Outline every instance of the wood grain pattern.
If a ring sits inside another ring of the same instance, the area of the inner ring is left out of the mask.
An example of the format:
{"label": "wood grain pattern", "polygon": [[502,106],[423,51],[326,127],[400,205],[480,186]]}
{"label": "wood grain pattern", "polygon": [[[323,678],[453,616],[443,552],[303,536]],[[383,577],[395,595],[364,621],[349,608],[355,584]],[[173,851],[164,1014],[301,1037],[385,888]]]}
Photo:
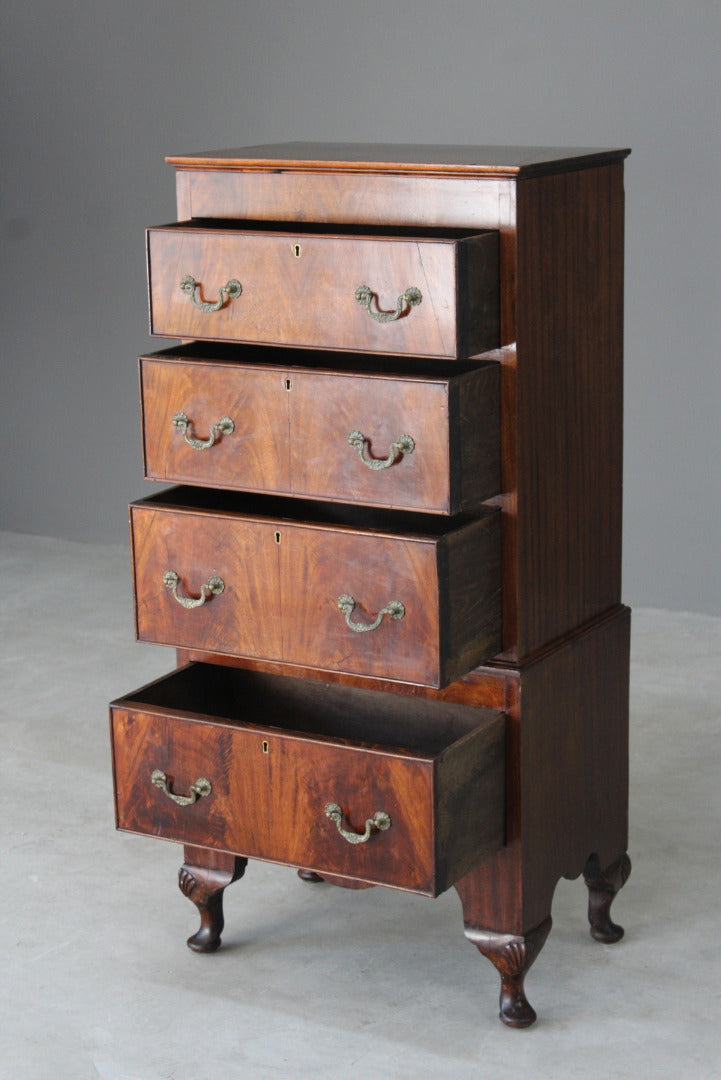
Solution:
{"label": "wood grain pattern", "polygon": [[[171,512],[140,503],[131,505],[131,531],[137,635],[139,640],[273,658],[282,658],[282,614],[271,598],[278,593],[278,558],[274,523],[236,519],[231,524],[225,519],[175,510]],[[213,576],[219,576],[225,584],[224,593],[212,597],[201,607],[189,610],[182,607],[163,584],[163,574],[170,569],[176,571],[180,579],[179,595],[198,599],[202,586]]]}
{"label": "wood grain pattern", "polygon": [[[158,480],[204,484],[234,489],[287,492],[291,486],[290,450],[288,436],[288,404],[284,370],[217,362],[213,364],[146,357],[140,359],[141,400],[145,476]],[[221,435],[208,450],[194,450],[171,422],[177,412],[185,413],[193,425],[192,436],[207,440],[215,423],[226,416],[232,419],[235,428],[230,435]]]}
{"label": "wood grain pattern", "polygon": [[[230,502],[219,495],[177,489],[131,505],[137,635],[143,640],[240,656],[252,656],[327,669],[441,686],[496,652],[500,644],[499,525],[498,512],[487,508],[477,520],[461,526],[424,516],[423,522],[436,528],[436,534],[366,530],[268,516],[268,503]],[[212,575],[221,577],[226,590],[192,611],[184,609],[162,584],[166,569],[178,572],[185,595],[196,596]],[[370,624],[391,601],[399,600],[406,610],[401,620],[384,617],[376,630],[355,633],[338,607],[338,598],[346,593],[354,598],[353,624]]]}
{"label": "wood grain pattern", "polygon": [[630,612],[621,607],[604,619],[595,621],[534,662],[519,668],[516,698],[507,705],[506,786],[507,844],[497,855],[471,871],[457,886],[463,900],[465,922],[480,928],[523,935],[548,917],[555,888],[561,877],[578,878],[593,854],[602,867],[610,866],[626,852],[628,827],[628,708]]}
{"label": "wood grain pattern", "polygon": [[[186,348],[179,356],[167,351],[140,358],[145,473],[149,478],[239,490],[275,492],[309,498],[453,514],[476,508],[500,489],[500,461],[498,365],[484,363],[460,375],[409,371],[406,375],[357,368],[344,371],[243,361],[213,345],[216,355]],[[232,418],[236,429],[206,450],[193,450],[171,423],[173,415],[180,409],[191,419],[198,438],[207,438],[212,425],[223,415]],[[347,438],[355,429],[367,436],[364,457],[384,460],[400,434],[410,434],[415,444],[411,454],[396,453],[389,469],[369,470]],[[282,359],[298,356],[283,350]]]}
{"label": "wood grain pattern", "polygon": [[437,688],[370,676],[327,671],[300,665],[254,658],[237,658],[198,649],[178,648],[177,653],[177,666],[184,666],[191,662],[204,662],[219,666],[241,667],[247,671],[300,678],[306,681],[322,680],[335,685],[365,688],[372,692],[389,692],[418,700],[464,704],[475,707],[487,707],[508,711],[517,696],[518,671],[508,667],[479,665],[466,675],[441,688]]}
{"label": "wood grain pattern", "polygon": [[[405,238],[281,232],[201,226],[189,222],[147,230],[151,334],[163,336],[249,342],[451,358],[473,355],[498,345],[498,237],[493,232],[457,239],[418,236]],[[374,292],[374,310],[394,311],[398,297],[410,287],[420,289],[423,299],[415,308],[408,307],[397,321],[379,325],[355,300],[355,290],[365,284]],[[215,302],[220,288],[232,278],[242,282],[243,293],[214,312],[201,312],[178,286],[187,274],[199,282],[201,300]],[[469,305],[485,317],[469,324],[459,316]]]}
{"label": "wood grain pattern", "polygon": [[501,194],[512,184],[506,180],[487,180],[481,186],[475,178],[453,177],[419,177],[388,174],[365,178],[356,174],[286,171],[264,172],[222,172],[177,169],[178,220],[213,218],[271,221],[376,225],[457,226],[461,221],[465,227],[497,228]]}
{"label": "wood grain pattern", "polygon": [[[448,382],[420,383],[399,379],[305,373],[296,377],[292,394],[293,417],[291,439],[296,452],[294,459],[294,482],[297,494],[312,497],[318,489],[336,493],[337,499],[368,505],[383,505],[431,510],[451,511],[451,462],[449,452],[449,419]],[[414,451],[403,456],[396,452],[394,464],[388,469],[373,471],[366,467],[355,449],[348,444],[348,434],[356,429],[368,438],[363,453],[369,459],[383,460],[389,456],[391,445],[404,433],[414,439]]]}
{"label": "wood grain pattern", "polygon": [[518,656],[523,657],[619,603],[621,579],[623,257],[623,189],[621,164],[545,178],[519,181],[517,196],[517,412],[513,422],[517,444],[517,536]]}
{"label": "wood grain pattern", "polygon": [[442,685],[460,677],[499,651],[502,640],[501,609],[500,514],[487,512],[483,516],[445,536],[442,551],[442,590],[439,600],[444,663]]}
{"label": "wood grain pattern", "polygon": [[502,491],[500,426],[501,422],[500,383],[500,365],[493,361],[449,382],[449,435],[452,484],[450,499],[451,512],[472,511],[478,507],[480,498],[486,500]]}
{"label": "wood grain pattern", "polygon": [[165,161],[178,167],[201,167],[205,170],[283,170],[349,172],[354,175],[366,173],[441,176],[466,175],[487,178],[502,176],[514,177],[577,170],[625,158],[630,150],[613,148],[525,146],[363,143],[294,141],[191,154],[169,155]]}
{"label": "wood grain pattern", "polygon": [[218,851],[186,845],[184,851],[184,863],[179,872],[179,888],[197,907],[201,921],[198,931],[187,940],[188,947],[195,952],[212,953],[221,946],[221,935],[224,927],[223,894],[226,887],[243,876],[247,865],[247,859]]}
{"label": "wood grain pattern", "polygon": [[[287,862],[347,885],[388,884],[433,895],[454,883],[461,899],[466,934],[501,972],[501,1018],[519,1027],[535,1020],[522,980],[549,932],[553,893],[560,877],[586,876],[592,934],[606,943],[621,937],[608,909],[630,866],[627,855],[629,614],[620,602],[623,267],[623,150],[291,144],[174,157],[180,225],[149,232],[152,329],[173,336],[269,343],[278,356],[262,372],[285,365],[283,342],[302,350],[357,350],[358,366],[344,368],[339,351],[322,371],[318,356],[287,363],[294,386],[279,417],[260,382],[249,408],[259,423],[242,433],[254,463],[238,486],[318,496],[324,503],[188,490],[133,506],[138,630],[179,646],[178,660],[212,660],[212,670],[193,665],[113,706],[117,810],[120,827],[186,842],[201,881],[205,942],[219,940],[216,888],[239,870],[240,853]],[[424,453],[357,481],[350,459],[327,443],[332,424],[364,430],[377,457],[397,435],[390,397]],[[181,559],[182,587],[190,592],[227,563],[244,581],[195,611],[185,613],[158,583],[168,558]],[[386,309],[408,285],[419,285],[424,301],[396,323],[376,327],[351,296],[359,283],[371,285]],[[358,597],[357,620],[368,620],[391,598],[409,599],[406,618],[364,635],[348,631],[333,601],[346,590]],[[232,275],[244,282],[243,296],[212,315],[201,315],[177,289],[185,272],[197,277],[206,300]],[[359,831],[376,808],[390,812],[393,826],[364,845],[348,845],[322,812],[326,799],[341,803],[347,824]],[[151,445],[171,391],[159,384],[146,408],[146,453],[158,474],[176,467],[166,433]],[[177,791],[212,771],[213,796],[181,810],[147,782],[150,767],[163,767]],[[215,398],[198,372],[185,382],[195,410],[212,424]],[[500,433],[489,410],[488,367],[474,363],[482,351],[500,383]],[[245,347],[220,363],[261,374],[260,358]],[[301,431],[305,473],[278,435]],[[440,372],[409,371],[415,354],[440,357]],[[213,485],[235,486],[220,466],[221,455],[208,456]],[[415,511],[370,510],[376,479],[387,485],[377,504]],[[349,312],[346,291],[335,291],[339,269],[351,272]],[[485,472],[500,441],[500,484]],[[252,448],[263,427],[273,430],[270,446]],[[492,229],[492,239],[460,239]],[[186,478],[205,484],[200,469]]]}
{"label": "wood grain pattern", "polygon": [[[209,844],[225,850],[434,895],[448,887],[467,865],[503,843],[503,826],[499,795],[503,781],[503,719],[498,713],[474,713],[475,728],[461,736],[462,756],[441,749],[434,753],[345,744],[334,739],[281,731],[277,724],[297,725],[292,709],[273,715],[274,727],[254,726],[243,723],[166,714],[162,707],[128,700],[111,706],[118,828],[147,833],[193,845]],[[363,833],[365,820],[382,808],[392,817],[388,832],[375,832],[366,844],[349,844],[323,812],[328,801],[339,803],[345,812],[344,828]],[[192,805],[179,807],[149,782],[155,768],[163,769],[179,791],[187,790],[201,775],[211,780],[212,792]],[[394,700],[387,698],[375,704],[385,713],[386,741],[394,739]],[[265,710],[282,708],[282,690],[277,679],[273,697],[266,700]],[[452,834],[465,828],[465,810],[472,830],[454,847]],[[236,710],[243,716],[243,689],[236,688]],[[447,813],[450,789],[458,816],[452,820]],[[315,685],[314,708],[322,709],[322,691]],[[156,684],[150,696],[162,700],[162,687]],[[346,691],[348,711],[353,710],[353,693]],[[437,746],[442,734],[437,730],[431,738]],[[442,805],[438,826],[435,819],[437,803]],[[337,714],[330,729],[338,730]]]}
{"label": "wood grain pattern", "polygon": [[[304,665],[381,675],[394,673],[412,681],[437,685],[442,680],[438,610],[431,599],[439,595],[437,543],[342,532],[329,534],[327,530],[306,527],[296,533],[285,529],[286,542],[281,544],[281,579],[286,586],[284,657]],[[376,630],[365,632],[350,631],[338,606],[338,596],[351,594],[357,605],[351,616],[353,623],[370,625],[391,600],[400,600],[406,610],[402,619],[394,620],[386,616]]]}
{"label": "wood grain pattern", "polygon": [[[387,189],[397,178],[428,191],[425,222],[433,225],[441,212],[444,226],[499,228],[501,341],[504,347],[494,354],[501,366],[502,493],[495,499],[503,514],[503,651],[510,662],[534,655],[573,628],[612,609],[620,597],[620,534],[622,422],[623,200],[622,161],[628,151],[510,150],[502,167],[490,148],[423,148],[407,152],[411,162],[391,165],[390,148],[362,147],[350,152],[358,162],[332,161],[320,147],[294,145],[251,149],[249,158],[238,152],[175,159],[179,178],[192,169],[186,184],[208,182],[209,199],[233,198],[234,185],[247,182],[244,206],[252,204],[262,215],[263,200],[273,204],[276,179],[280,177],[289,198],[318,185],[317,220],[329,220],[333,184],[349,192],[358,187],[367,221],[379,212],[388,225],[412,225],[417,204]],[[463,199],[451,194],[457,182],[468,186]],[[450,193],[443,210],[436,189]],[[285,162],[276,173],[261,162]]]}
{"label": "wood grain pattern", "polygon": [[512,1028],[524,1028],[533,1024],[538,1016],[526,998],[524,984],[525,976],[541,950],[551,929],[552,921],[549,915],[539,926],[523,935],[496,932],[480,929],[472,925],[466,925],[466,936],[495,966],[501,977],[501,986],[499,1002],[499,1016],[503,1023]]}

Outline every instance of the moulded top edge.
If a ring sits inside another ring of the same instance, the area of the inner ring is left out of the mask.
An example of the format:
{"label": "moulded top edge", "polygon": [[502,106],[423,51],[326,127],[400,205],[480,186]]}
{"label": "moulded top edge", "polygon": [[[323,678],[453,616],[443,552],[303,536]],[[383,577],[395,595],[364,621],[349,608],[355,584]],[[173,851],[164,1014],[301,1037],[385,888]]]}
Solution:
{"label": "moulded top edge", "polygon": [[167,156],[166,161],[177,168],[236,171],[319,171],[365,173],[390,173],[501,178],[534,175],[587,168],[623,159],[630,153],[630,149],[564,147],[483,146],[290,142]]}

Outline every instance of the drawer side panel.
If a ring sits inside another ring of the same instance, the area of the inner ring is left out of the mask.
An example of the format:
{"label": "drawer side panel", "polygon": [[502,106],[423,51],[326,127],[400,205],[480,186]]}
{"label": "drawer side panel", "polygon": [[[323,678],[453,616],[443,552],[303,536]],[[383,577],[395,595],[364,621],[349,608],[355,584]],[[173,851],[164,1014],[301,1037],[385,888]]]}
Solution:
{"label": "drawer side panel", "polygon": [[436,830],[436,873],[439,892],[448,888],[482,861],[503,847],[506,838],[505,791],[505,715],[500,715],[445,751],[438,763],[438,784]]}
{"label": "drawer side panel", "polygon": [[444,684],[462,676],[500,652],[502,647],[501,568],[501,512],[496,508],[485,508],[483,517],[445,538],[440,550],[443,614],[441,648]]}

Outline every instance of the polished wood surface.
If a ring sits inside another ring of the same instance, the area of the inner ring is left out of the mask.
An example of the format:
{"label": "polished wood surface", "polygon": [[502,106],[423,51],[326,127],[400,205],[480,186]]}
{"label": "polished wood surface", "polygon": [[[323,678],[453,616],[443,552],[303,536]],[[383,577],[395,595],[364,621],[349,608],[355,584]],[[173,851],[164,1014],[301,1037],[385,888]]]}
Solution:
{"label": "polished wood surface", "polygon": [[211,218],[318,223],[322,222],[380,226],[402,223],[426,228],[431,224],[437,227],[457,226],[461,222],[468,228],[498,228],[500,202],[506,199],[514,185],[506,180],[485,180],[481,186],[474,178],[419,176],[388,173],[369,176],[340,172],[314,172],[310,174],[296,171],[247,172],[223,172],[201,169],[179,169],[176,177],[178,220]]}
{"label": "polished wood surface", "polygon": [[584,881],[589,891],[588,917],[591,936],[596,940],[604,944],[614,944],[624,936],[624,929],[613,921],[610,916],[610,907],[618,891],[624,886],[630,875],[632,867],[629,855],[625,854],[608,867],[602,868],[598,858],[594,853],[584,868]]}
{"label": "polished wood surface", "polygon": [[[179,645],[178,661],[212,661],[213,676],[195,698],[186,685],[170,701],[149,693],[117,703],[114,723],[125,779],[116,782],[119,806],[141,832],[175,836],[184,814],[156,789],[127,797],[142,753],[180,752],[166,767],[175,790],[187,790],[206,755],[221,779],[218,822],[202,799],[189,810],[208,815],[185,859],[198,869],[202,938],[219,941],[217,888],[237,871],[248,818],[263,858],[275,858],[344,885],[390,884],[432,894],[454,883],[461,899],[466,936],[496,965],[501,978],[501,1019],[515,1027],[534,1022],[523,977],[544,944],[557,880],[585,875],[592,936],[609,944],[622,936],[609,907],[627,877],[629,614],[620,601],[623,267],[623,150],[291,144],[174,157],[180,225],[149,231],[151,319],[157,333],[236,342],[234,353],[183,377],[200,436],[216,421],[212,372],[241,371],[259,424],[239,430],[254,462],[238,487],[293,496],[219,494],[199,487],[133,506],[139,635]],[[359,832],[385,792],[394,826],[363,845],[347,845],[337,833],[277,836],[286,802],[302,816],[316,797],[318,776],[338,781],[344,817]],[[325,447],[335,417],[370,437],[366,452],[378,459],[398,434],[386,406],[392,397],[434,443],[434,465],[411,454],[379,475],[353,476],[360,463]],[[379,326],[360,308],[339,320],[347,292],[333,292],[337,275],[352,269],[351,297],[366,265],[379,274],[377,303],[387,310],[410,284],[420,287],[424,301],[395,322]],[[172,381],[154,388],[144,412],[146,456],[158,478],[181,478],[183,446],[154,431],[167,422]],[[177,560],[183,590],[193,592],[224,564],[241,576],[242,603],[223,625],[236,586],[193,611],[183,611],[161,584],[168,555]],[[349,591],[360,601],[353,617],[368,622],[390,598],[390,565],[412,598],[404,619],[357,635],[333,606],[338,593]],[[199,313],[177,286],[187,272],[199,281],[198,296],[212,301],[229,276],[243,281],[243,295],[212,313]],[[244,795],[231,787],[235,746],[248,767],[266,817],[236,814]],[[198,455],[216,487],[236,486],[225,471],[231,436]],[[272,391],[252,382],[272,368],[292,381],[280,420],[273,412]],[[501,783],[487,709],[503,710]],[[301,732],[270,722],[282,684],[283,715],[302,716]],[[485,374],[490,364],[498,376],[500,402],[496,427]],[[216,688],[241,679],[243,715]],[[399,792],[408,811],[398,853],[388,843],[400,812]],[[282,448],[282,433],[302,432],[305,454]],[[465,727],[446,710],[466,709],[480,721]],[[434,410],[443,397],[447,414],[447,446]],[[419,356],[438,357],[438,372],[415,370]],[[373,433],[352,417],[356,405],[373,416]],[[371,497],[377,479],[388,483],[389,498]],[[197,341],[171,363],[192,364]],[[276,428],[267,446],[255,445],[261,428]],[[166,825],[149,798],[167,801]],[[414,267],[427,281],[397,280]],[[260,280],[273,284],[272,295],[255,293]],[[205,485],[199,463],[187,480]],[[264,734],[258,751],[252,709]],[[355,368],[337,350],[356,351]]]}
{"label": "polished wood surface", "polygon": [[525,656],[621,602],[623,251],[623,190],[621,164],[519,182],[517,197],[517,244],[516,299],[517,340],[515,416],[505,417],[515,432],[517,451],[517,546],[515,567],[506,565],[505,587],[517,590],[517,655]]}
{"label": "polished wood surface", "polygon": [[625,158],[630,152],[626,149],[575,147],[546,147],[474,145],[308,142],[296,141],[190,154],[168,155],[165,161],[179,168],[198,167],[208,170],[216,168],[226,171],[236,169],[251,170],[288,169],[306,171],[314,169],[358,173],[395,173],[451,176],[460,173],[486,178],[500,175],[513,177],[582,169]]}
{"label": "polished wood surface", "polygon": [[[344,158],[323,164],[323,153],[295,144],[249,152],[176,159],[181,205],[188,209],[197,185],[209,184],[203,214],[218,211],[272,218],[279,201],[291,217],[291,205],[321,221],[354,221],[354,194],[358,196],[365,220],[403,227],[415,223],[421,205],[428,225],[498,229],[500,240],[500,349],[493,354],[501,368],[502,492],[497,501],[503,512],[503,650],[510,660],[529,657],[576,626],[611,609],[620,599],[620,534],[622,424],[623,221],[624,209],[622,162],[628,151],[509,150],[507,169],[490,148],[449,148],[442,154],[422,148],[409,155],[420,160],[391,167],[391,156],[361,146],[354,154],[368,164],[378,157],[378,168],[349,168]],[[223,200],[234,201],[239,183],[246,185],[235,211]],[[281,170],[270,173],[260,162],[286,161]],[[403,185],[418,185],[412,199]],[[338,203],[336,188],[348,193]],[[468,185],[461,196],[454,184]]]}
{"label": "polished wood surface", "polygon": [[311,667],[253,658],[236,659],[227,655],[196,649],[177,648],[177,666],[184,666],[193,660],[223,666],[240,666],[245,670],[278,675],[285,675],[315,681],[322,680],[332,684],[354,686],[375,691],[384,691],[417,699],[468,705],[474,707],[489,707],[507,711],[517,698],[518,670],[496,666],[478,666],[466,675],[441,688],[395,681],[378,677],[319,670]]}
{"label": "polished wood surface", "polygon": [[[499,712],[450,706],[437,710],[429,724],[428,714],[407,699],[344,688],[341,692],[318,684],[227,671],[221,687],[216,670],[193,665],[111,706],[118,827],[195,845],[210,845],[229,851],[435,895],[448,887],[481,857],[503,844],[504,718]],[[343,807],[345,829],[360,835],[377,810],[389,814],[392,824],[386,832],[373,831],[367,843],[349,843],[324,813],[329,801]],[[186,793],[201,776],[210,780],[212,791],[191,805],[179,806],[149,781],[153,769],[162,769],[178,794]],[[214,704],[232,715],[209,719],[193,709],[212,710]],[[374,733],[383,738],[383,745],[367,742]],[[312,731],[296,734],[307,718]],[[366,741],[353,744],[360,728]]]}
{"label": "polished wood surface", "polygon": [[463,897],[465,923],[490,930],[523,935],[548,917],[556,885],[562,877],[575,878],[583,873],[590,857],[595,854],[601,867],[608,867],[625,854],[628,844],[628,718],[630,614],[627,608],[620,607],[606,619],[594,621],[518,671],[515,699],[507,703],[506,846],[495,856],[470,872],[457,886]]}
{"label": "polished wood surface", "polygon": [[[140,640],[342,671],[439,686],[447,684],[496,652],[500,644],[500,543],[498,511],[487,507],[479,517],[461,524],[425,515],[363,514],[371,528],[355,526],[350,510],[321,504],[291,504],[309,513],[310,521],[272,514],[288,510],[288,503],[185,489],[176,489],[131,505],[131,523],[137,635]],[[200,598],[202,586],[216,575],[224,581],[224,591],[191,610],[184,608],[162,583],[167,569],[179,574],[181,597]],[[384,616],[375,630],[355,632],[337,603],[344,594],[356,600],[352,624],[371,624],[391,601],[400,601],[405,611],[400,619]],[[325,510],[333,520],[317,520]]]}
{"label": "polished wood surface", "polygon": [[[288,430],[288,405],[285,384],[287,372],[282,369],[220,361],[212,363],[160,355],[140,358],[140,376],[144,469],[146,478],[247,490],[288,492],[291,487]],[[193,426],[189,436],[208,441],[214,424],[224,417],[232,418],[234,428],[231,434],[217,436],[212,446],[205,450],[193,449],[174,425],[173,416],[182,411]]]}
{"label": "polished wood surface", "polygon": [[[283,351],[281,366],[267,362],[268,350],[249,349],[246,363],[233,350],[195,345],[177,353],[168,350],[140,358],[140,372],[145,473],[148,478],[229,489],[287,494],[309,498],[453,514],[479,507],[483,500],[498,494],[500,483],[499,388],[498,365],[486,362],[458,374],[426,371],[420,365],[401,375],[356,364],[345,370],[297,367],[297,352]],[[221,417],[231,417],[235,428],[231,434],[218,436],[209,449],[193,449],[171,421],[180,410],[190,419],[193,437],[207,441]],[[364,459],[378,463],[390,457],[393,464],[381,470],[369,468],[347,438],[355,430],[366,436]],[[391,449],[405,433],[413,438],[413,451],[404,455]]]}
{"label": "polished wood surface", "polygon": [[[180,646],[195,646],[242,655],[282,658],[282,617],[278,604],[278,559],[274,522],[191,513],[178,508],[160,509],[141,503],[131,505],[131,529],[137,638],[141,640]],[[216,575],[225,582],[225,590],[199,607],[186,611],[162,583],[166,570],[174,570],[179,576],[179,596],[200,599],[203,585]]]}
{"label": "polished wood surface", "polygon": [[221,946],[221,935],[224,927],[223,894],[226,887],[243,876],[247,865],[247,859],[219,851],[186,845],[184,851],[184,863],[179,872],[178,883],[181,890],[197,907],[201,920],[199,930],[187,940],[188,947],[195,952],[213,953]]}
{"label": "polished wood surface", "polygon": [[538,1016],[526,997],[524,984],[525,976],[540,952],[552,927],[552,920],[550,915],[537,927],[523,935],[496,932],[480,929],[472,925],[466,925],[466,936],[497,969],[501,977],[501,987],[499,1001],[499,1017],[508,1027],[525,1028],[533,1024]]}
{"label": "polished wood surface", "polygon": [[[290,396],[293,473],[293,494],[315,498],[319,495],[339,501],[454,514],[480,507],[482,501],[498,493],[500,485],[500,450],[497,366],[488,364],[456,377],[450,374],[432,381],[385,375],[298,373]],[[392,467],[377,472],[366,467],[346,439],[349,433],[357,429],[369,438],[364,453],[368,459],[386,460],[390,447],[401,434],[409,434],[415,442],[413,452],[396,457]]]}
{"label": "polished wood surface", "polygon": [[[451,358],[470,356],[498,345],[498,236],[490,232],[453,239],[438,236],[386,237],[264,230],[187,222],[147,230],[151,333],[160,336],[291,345],[296,347],[338,349]],[[372,311],[394,312],[399,297],[412,287],[420,291],[422,299],[414,308],[406,304],[397,320],[379,324],[355,299],[356,290],[365,284],[374,293]],[[218,311],[201,311],[179,285],[188,274],[198,283],[201,301],[216,302],[219,289],[232,279],[241,281],[243,293],[235,299],[226,299]]]}

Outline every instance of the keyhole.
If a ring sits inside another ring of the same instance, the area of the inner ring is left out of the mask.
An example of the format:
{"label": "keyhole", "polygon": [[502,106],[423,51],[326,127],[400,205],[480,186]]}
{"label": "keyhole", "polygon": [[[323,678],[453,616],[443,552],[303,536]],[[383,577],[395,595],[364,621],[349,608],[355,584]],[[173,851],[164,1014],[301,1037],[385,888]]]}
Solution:
{"label": "keyhole", "polygon": [[281,542],[281,535],[280,531],[276,531],[275,534],[275,540],[276,544],[280,544]]}
{"label": "keyhole", "polygon": [[286,391],[290,391],[292,387],[291,378],[290,379],[289,377],[285,379],[285,387]]}
{"label": "keyhole", "polygon": [[301,246],[299,243],[295,243],[293,247],[294,256],[298,259],[301,255]]}
{"label": "keyhole", "polygon": [[263,754],[268,754],[269,752],[269,744],[267,740],[263,740],[262,743],[262,750]]}

